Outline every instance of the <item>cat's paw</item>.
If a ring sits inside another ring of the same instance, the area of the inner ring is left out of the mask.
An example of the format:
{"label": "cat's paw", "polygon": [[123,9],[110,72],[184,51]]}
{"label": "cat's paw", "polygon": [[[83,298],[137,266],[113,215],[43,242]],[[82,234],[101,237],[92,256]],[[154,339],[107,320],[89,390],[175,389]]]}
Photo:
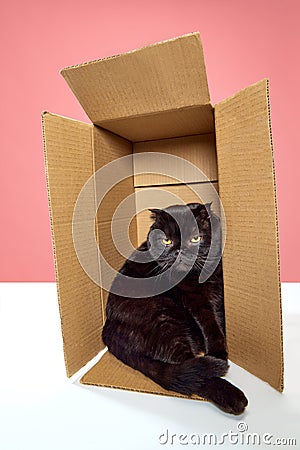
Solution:
{"label": "cat's paw", "polygon": [[210,379],[209,394],[208,399],[225,412],[230,414],[239,415],[243,413],[245,409],[248,404],[248,400],[242,391],[238,388],[230,383],[226,380],[221,378]]}
{"label": "cat's paw", "polygon": [[248,400],[242,391],[236,387],[232,385],[229,386],[231,386],[230,393],[228,393],[224,407],[224,411],[230,414],[239,415],[243,413],[248,404]]}

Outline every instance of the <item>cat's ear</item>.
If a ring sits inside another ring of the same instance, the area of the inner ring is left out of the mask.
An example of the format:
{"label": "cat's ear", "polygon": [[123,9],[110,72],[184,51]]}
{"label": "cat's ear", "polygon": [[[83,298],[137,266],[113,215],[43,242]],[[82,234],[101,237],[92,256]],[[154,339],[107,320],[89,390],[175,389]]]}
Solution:
{"label": "cat's ear", "polygon": [[196,217],[204,218],[208,218],[210,217],[211,209],[212,202],[210,202],[205,204],[195,203],[190,203],[186,206],[190,206],[189,207],[195,216]]}
{"label": "cat's ear", "polygon": [[161,214],[162,210],[158,209],[149,209],[149,210],[151,213],[150,217],[151,219],[156,220],[159,215]]}
{"label": "cat's ear", "polygon": [[208,216],[210,214],[211,210],[211,206],[213,202],[212,201],[210,202],[204,204],[206,205],[204,205],[208,213]]}
{"label": "cat's ear", "polygon": [[191,210],[196,217],[200,214],[203,209],[204,205],[203,205],[199,203],[190,203],[186,205],[191,209]]}

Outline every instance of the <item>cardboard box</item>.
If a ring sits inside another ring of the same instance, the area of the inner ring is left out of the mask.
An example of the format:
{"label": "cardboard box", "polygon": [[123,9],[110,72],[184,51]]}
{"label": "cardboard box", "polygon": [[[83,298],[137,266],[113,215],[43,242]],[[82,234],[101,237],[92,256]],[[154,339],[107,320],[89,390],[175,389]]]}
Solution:
{"label": "cardboard box", "polygon": [[[115,208],[129,195],[139,192],[143,194],[152,186],[157,186],[180,196],[184,202],[199,201],[190,187],[198,184],[203,193],[203,201],[209,201],[206,181],[186,175],[187,184],[181,183],[175,178],[157,174],[136,174],[148,168],[147,152],[160,152],[183,157],[201,169],[219,190],[227,220],[227,237],[223,258],[227,341],[231,360],[268,383],[279,391],[283,391],[283,368],[282,331],[277,214],[268,80],[262,80],[214,106],[211,106],[201,42],[198,33],[193,33],[127,53],[67,68],[61,72],[93,124],[83,123],[46,112],[42,116],[48,193],[58,293],[67,375],[71,376],[93,358],[103,347],[101,333],[105,318],[105,303],[108,293],[99,286],[103,270],[97,252],[87,256],[98,267],[99,284],[91,280],[77,259],[72,238],[72,217],[77,198],[84,184],[98,169],[123,156],[132,155],[132,175],[119,183],[108,193],[100,207],[95,222],[96,236],[104,257],[117,270],[125,259],[115,248],[111,238],[110,227]],[[166,395],[181,396],[176,393],[168,392],[138,372],[124,365],[107,352],[99,362],[83,376],[81,383]],[[136,245],[144,239],[149,225],[149,213],[141,212],[130,223],[131,242]],[[123,240],[124,226],[129,223],[125,216],[118,219],[118,239]],[[97,183],[95,179],[90,198],[97,198]],[[135,155],[143,153],[144,158],[135,159]]]}

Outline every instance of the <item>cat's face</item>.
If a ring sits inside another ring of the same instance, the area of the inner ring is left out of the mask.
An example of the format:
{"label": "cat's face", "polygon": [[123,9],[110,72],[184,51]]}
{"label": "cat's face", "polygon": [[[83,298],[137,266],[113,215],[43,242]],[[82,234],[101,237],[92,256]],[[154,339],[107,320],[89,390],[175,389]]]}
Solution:
{"label": "cat's face", "polygon": [[[185,205],[179,205],[171,206],[162,210],[151,210],[154,221],[150,229],[147,240],[151,253],[157,256],[156,261],[163,272],[172,266],[172,271],[179,272],[195,272],[200,273],[205,262],[210,249],[211,239],[211,217],[214,216],[210,209],[210,204],[203,205],[196,203]],[[191,269],[191,260],[195,257],[195,261]],[[151,233],[154,229],[156,233]]]}

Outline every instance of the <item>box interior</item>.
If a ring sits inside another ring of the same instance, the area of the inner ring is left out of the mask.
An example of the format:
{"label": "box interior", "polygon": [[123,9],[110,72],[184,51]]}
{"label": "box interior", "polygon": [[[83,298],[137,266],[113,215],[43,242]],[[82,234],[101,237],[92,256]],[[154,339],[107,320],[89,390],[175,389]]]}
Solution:
{"label": "box interior", "polygon": [[[152,207],[167,207],[169,199],[164,200],[161,190],[177,195],[185,202],[200,201],[193,189],[194,184],[200,187],[202,202],[211,201],[207,181],[185,173],[188,183],[180,183],[181,164],[174,168],[177,178],[156,174],[136,175],[144,168],[151,171],[151,159],[146,152],[161,152],[185,158],[203,171],[219,193],[225,210],[227,225],[227,236],[223,261],[227,336],[230,359],[264,380],[280,391],[283,387],[282,332],[276,199],[269,101],[268,81],[264,80],[244,90],[214,107],[210,105],[202,49],[198,34],[193,34],[120,56],[67,69],[62,73],[94,124],[86,124],[49,113],[43,113],[43,127],[51,225],[67,374],[71,376],[102,349],[101,332],[105,319],[106,291],[90,280],[78,261],[72,239],[72,219],[75,202],[83,185],[96,171],[110,162],[124,156],[131,155],[131,174],[112,188],[99,207],[95,222],[95,230],[99,248],[111,266],[117,271],[125,259],[116,249],[111,238],[111,222],[115,210],[122,200],[132,194],[138,211],[140,196],[151,196]],[[138,372],[127,367],[107,353],[82,379],[83,383],[161,394],[180,396],[176,393],[167,392]],[[147,211],[141,211],[130,221],[129,234],[134,248],[144,240],[151,222]],[[121,242],[129,220],[126,211],[115,222],[114,239]],[[97,203],[102,181],[95,178],[89,201]],[[99,283],[105,275],[96,252],[88,256],[99,268]],[[167,91],[170,100],[162,99],[157,84]],[[132,73],[138,92],[127,84]],[[186,87],[187,81],[194,83],[194,90]],[[219,204],[213,204],[214,211],[219,214]],[[100,76],[105,81],[96,83]],[[142,153],[144,158],[134,158]],[[122,87],[116,92],[116,85]]]}

